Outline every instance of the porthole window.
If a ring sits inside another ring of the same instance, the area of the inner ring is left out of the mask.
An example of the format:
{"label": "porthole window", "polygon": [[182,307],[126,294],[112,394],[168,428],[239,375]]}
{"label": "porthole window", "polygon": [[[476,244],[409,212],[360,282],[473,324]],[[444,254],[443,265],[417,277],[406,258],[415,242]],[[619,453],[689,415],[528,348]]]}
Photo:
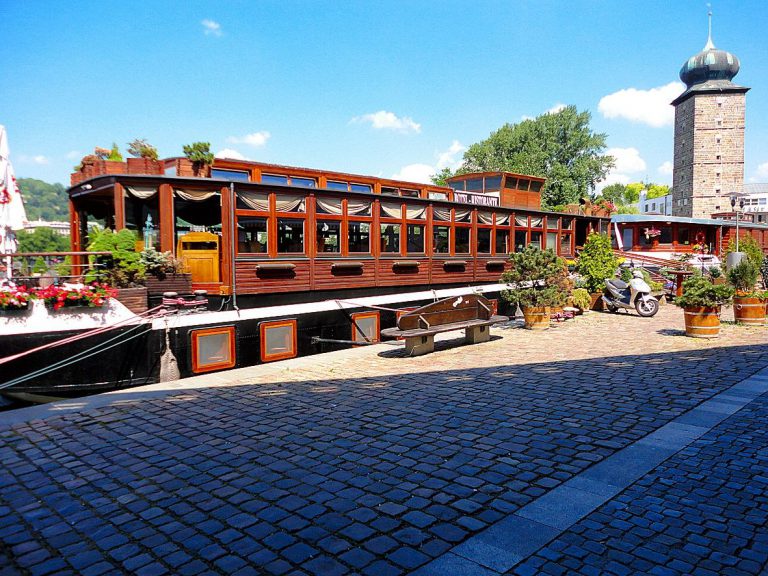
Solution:
{"label": "porthole window", "polygon": [[379,312],[363,312],[357,313],[351,315],[352,321],[352,340],[356,342],[378,342],[380,326],[379,321]]}
{"label": "porthole window", "polygon": [[235,366],[235,330],[234,326],[195,330],[190,332],[192,348],[192,369],[194,373],[200,373],[231,368]]}
{"label": "porthole window", "polygon": [[294,319],[269,322],[264,322],[259,325],[260,332],[261,352],[261,361],[268,362],[296,357],[297,353],[297,321]]}

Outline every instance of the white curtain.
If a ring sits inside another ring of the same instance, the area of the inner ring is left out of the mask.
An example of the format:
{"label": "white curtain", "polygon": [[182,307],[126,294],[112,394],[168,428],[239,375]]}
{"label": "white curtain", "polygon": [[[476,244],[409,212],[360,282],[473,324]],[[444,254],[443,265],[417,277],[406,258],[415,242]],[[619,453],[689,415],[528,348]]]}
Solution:
{"label": "white curtain", "polygon": [[330,214],[338,215],[342,214],[342,203],[341,199],[332,198],[326,199],[320,198],[316,198],[316,205],[319,212]]}
{"label": "white curtain", "polygon": [[406,219],[426,219],[426,207],[412,206],[406,205]]}
{"label": "white curtain", "polygon": [[191,201],[204,201],[214,196],[220,196],[220,192],[210,191],[189,190],[175,189],[174,194],[184,200]]}
{"label": "white curtain", "polygon": [[496,218],[496,224],[499,225],[508,225],[510,220],[510,216],[508,214],[506,215],[502,215],[497,213]]}
{"label": "white curtain", "polygon": [[279,212],[305,212],[305,195],[276,194],[276,210]]}
{"label": "white curtain", "polygon": [[157,194],[158,188],[153,186],[130,186],[124,185],[124,190],[129,194],[134,197],[141,199],[148,199]]}
{"label": "white curtain", "polygon": [[515,219],[515,224],[518,226],[527,227],[528,223],[528,218],[526,217],[516,216]]}
{"label": "white curtain", "polygon": [[370,200],[347,199],[347,211],[348,215],[367,216],[371,216],[371,207],[372,205]]}
{"label": "white curtain", "polygon": [[269,211],[269,196],[267,193],[238,190],[237,193],[237,197],[250,209],[261,211]]}
{"label": "white curtain", "polygon": [[480,223],[487,224],[493,224],[493,214],[488,212],[478,211],[478,219]]}
{"label": "white curtain", "polygon": [[470,220],[471,214],[471,209],[455,209],[455,222],[465,222]]}
{"label": "white curtain", "polygon": [[382,214],[382,216],[386,216],[392,218],[402,218],[401,204],[395,204],[391,203],[381,202],[380,206]]}
{"label": "white curtain", "polygon": [[450,208],[445,208],[441,207],[433,206],[433,214],[434,220],[446,221],[450,221],[451,215]]}
{"label": "white curtain", "polygon": [[543,218],[531,218],[531,224],[530,224],[532,228],[541,227],[543,222]]}

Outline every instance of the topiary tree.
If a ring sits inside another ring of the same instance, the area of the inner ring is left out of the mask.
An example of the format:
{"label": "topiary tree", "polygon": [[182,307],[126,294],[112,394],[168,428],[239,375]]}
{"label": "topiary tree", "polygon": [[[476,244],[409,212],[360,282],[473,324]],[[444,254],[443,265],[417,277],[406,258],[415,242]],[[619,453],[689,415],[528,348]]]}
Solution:
{"label": "topiary tree", "polygon": [[112,286],[120,288],[141,285],[144,279],[145,271],[140,259],[140,254],[135,251],[137,237],[134,231],[126,229],[114,233],[111,229],[94,230],[91,235],[91,240],[87,248],[90,252],[110,252],[112,257],[92,256],[88,258],[94,268],[87,273],[85,279],[87,283],[94,281],[106,282]]}
{"label": "topiary tree", "polygon": [[511,269],[502,273],[501,282],[516,285],[515,289],[502,291],[502,297],[514,304],[534,307],[563,305],[567,295],[567,269],[565,261],[556,255],[552,249],[541,250],[529,244],[523,251],[510,254]]}
{"label": "topiary tree", "polygon": [[730,302],[734,293],[734,288],[726,284],[715,285],[710,279],[697,271],[690,277],[683,282],[683,295],[675,298],[675,304],[683,308],[700,307],[704,307],[715,308]]}
{"label": "topiary tree", "polygon": [[727,278],[731,285],[735,288],[737,295],[742,296],[750,295],[754,293],[759,274],[759,268],[754,265],[751,259],[748,257],[739,262],[736,266],[731,267],[727,272]]}
{"label": "topiary tree", "polygon": [[110,161],[122,162],[123,158],[116,143],[113,143],[112,147],[107,158],[106,159]]}
{"label": "topiary tree", "polygon": [[196,142],[189,145],[183,145],[183,151],[186,157],[198,167],[205,165],[211,165],[214,160],[214,155],[210,150],[210,143],[206,142]]}
{"label": "topiary tree", "polygon": [[585,288],[592,293],[601,292],[605,284],[605,280],[614,276],[618,267],[618,261],[613,252],[610,239],[606,234],[591,232],[588,237],[583,249],[579,255],[578,272],[585,279]]}
{"label": "topiary tree", "polygon": [[138,158],[146,158],[152,160],[157,160],[159,156],[156,148],[150,144],[144,139],[134,139],[133,141],[128,143],[128,153],[132,156]]}
{"label": "topiary tree", "polygon": [[[749,235],[739,235],[739,251],[745,253],[752,264],[759,270],[762,265],[764,255],[761,246],[753,236]],[[736,252],[736,239],[731,237],[725,254]]]}

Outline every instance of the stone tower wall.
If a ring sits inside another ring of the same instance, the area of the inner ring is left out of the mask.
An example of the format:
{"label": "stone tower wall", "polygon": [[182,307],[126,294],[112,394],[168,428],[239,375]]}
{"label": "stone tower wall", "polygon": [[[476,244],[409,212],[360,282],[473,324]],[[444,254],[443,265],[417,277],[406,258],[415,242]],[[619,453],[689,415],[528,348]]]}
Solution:
{"label": "stone tower wall", "polygon": [[710,218],[713,213],[730,211],[730,194],[743,192],[744,156],[745,94],[741,92],[723,92],[714,94],[694,94],[676,106],[675,118],[673,190],[673,216]]}

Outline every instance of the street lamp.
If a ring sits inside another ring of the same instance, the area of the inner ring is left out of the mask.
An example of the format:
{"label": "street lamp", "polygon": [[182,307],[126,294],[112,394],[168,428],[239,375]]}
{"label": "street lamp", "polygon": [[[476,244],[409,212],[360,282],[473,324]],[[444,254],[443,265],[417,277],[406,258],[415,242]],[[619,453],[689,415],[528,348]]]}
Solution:
{"label": "street lamp", "polygon": [[[736,252],[739,252],[739,210],[743,210],[744,206],[744,199],[735,194],[730,197],[731,206],[735,213],[736,217]],[[740,208],[736,209],[737,198],[739,202],[739,207]]]}

